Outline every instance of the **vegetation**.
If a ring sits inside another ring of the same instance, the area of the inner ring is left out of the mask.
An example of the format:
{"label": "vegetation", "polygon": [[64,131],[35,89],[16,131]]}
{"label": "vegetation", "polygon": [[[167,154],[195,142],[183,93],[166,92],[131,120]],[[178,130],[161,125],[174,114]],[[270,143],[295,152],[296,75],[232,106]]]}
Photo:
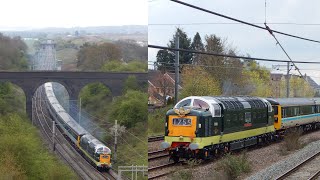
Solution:
{"label": "vegetation", "polygon": [[81,101],[81,106],[89,112],[90,112],[96,116],[97,118],[102,119],[107,121],[106,116],[108,115],[109,111],[109,105],[112,100],[112,95],[110,90],[104,85],[100,83],[93,83],[86,86],[82,89],[80,93]]}
{"label": "vegetation", "polygon": [[147,72],[147,65],[145,62],[139,61],[130,61],[129,63],[125,63],[118,61],[114,61],[114,60],[106,63],[102,66],[101,70],[107,72]]}
{"label": "vegetation", "polygon": [[192,171],[193,173],[192,169],[184,169],[179,171],[178,171],[172,174],[172,180],[192,180],[193,178]]}
{"label": "vegetation", "polygon": [[27,59],[26,52],[27,54],[27,47],[25,43],[18,37],[11,38],[3,35],[0,32],[0,70],[24,70],[28,68]]}
{"label": "vegetation", "polygon": [[16,114],[8,114],[0,117],[0,165],[0,179],[75,179],[75,175],[73,173],[66,165],[62,165],[54,156],[48,153],[47,149],[43,148],[38,131],[30,123],[27,119]]}
{"label": "vegetation", "polygon": [[180,98],[183,98],[189,96],[199,96],[212,95],[212,96],[221,94],[221,90],[219,85],[219,81],[218,81],[213,77],[204,69],[200,67],[186,66],[183,69],[181,76],[182,76],[182,83],[183,89],[182,89]]}
{"label": "vegetation", "polygon": [[132,90],[128,90],[123,96],[119,97],[112,103],[110,117],[112,119],[117,119],[120,123],[120,124],[124,125],[129,128],[134,127],[136,123],[141,122],[147,122],[147,94],[143,92]]}
{"label": "vegetation", "polygon": [[157,135],[163,135],[164,133],[165,115],[168,110],[172,108],[172,106],[166,106],[168,107],[157,109],[156,109],[152,112],[148,113],[148,136]]}
{"label": "vegetation", "polygon": [[120,49],[115,45],[111,43],[104,43],[100,45],[94,44],[85,43],[80,49],[77,55],[78,63],[77,65],[79,69],[84,70],[97,70],[101,68],[106,62],[113,60],[120,60],[121,54]]}
{"label": "vegetation", "polygon": [[284,141],[280,149],[280,153],[283,155],[289,154],[288,153],[289,151],[293,151],[302,148],[304,146],[302,142],[300,140],[300,136],[301,138],[302,131],[298,129],[289,129],[286,133],[284,139]]}
{"label": "vegetation", "polygon": [[19,88],[10,83],[6,82],[7,83],[1,83],[0,81],[0,116],[3,115],[5,115],[9,113],[17,113],[21,114],[25,113],[25,96],[22,90]]}
{"label": "vegetation", "polygon": [[239,175],[243,173],[247,173],[251,171],[251,167],[249,161],[248,163],[247,157],[245,153],[243,153],[239,155],[233,155],[227,154],[223,159],[220,165],[223,171],[227,174],[229,180],[230,179],[236,179]]}
{"label": "vegetation", "polygon": [[[237,58],[226,57],[196,54],[180,52],[180,64],[182,64],[180,71],[181,71],[182,85],[183,91],[180,98],[191,95],[222,95],[226,96],[243,95],[266,97],[286,97],[285,79],[283,78],[278,86],[271,80],[270,71],[253,60],[244,60]],[[168,43],[168,47],[175,47],[175,39],[176,35],[179,35],[180,48],[185,49],[189,49],[220,54],[233,55],[239,55],[234,47],[228,45],[226,39],[223,39],[213,34],[205,35],[202,41],[200,34],[196,33],[192,41],[182,29],[178,28],[172,38]],[[290,80],[290,97],[310,97],[314,96],[314,91],[310,85],[305,81],[303,79],[293,75]],[[157,58],[158,70],[165,71],[174,72],[175,53],[165,50],[160,50],[157,54]],[[275,92],[277,88],[281,90],[280,94]]]}
{"label": "vegetation", "polygon": [[[6,82],[2,82],[0,85],[0,164],[0,179],[75,179],[76,177],[72,170],[58,160],[44,148],[40,138],[39,131],[33,126],[27,118],[25,112],[25,96],[22,90],[13,84]],[[27,50],[26,46],[20,38],[12,38],[6,37],[0,34],[0,70],[23,70],[27,68],[26,51]]]}
{"label": "vegetation", "polygon": [[[302,78],[298,76],[291,76],[290,81],[290,97],[314,97],[315,93],[311,86]],[[282,78],[281,83],[280,94],[282,97],[286,97],[286,80]]]}

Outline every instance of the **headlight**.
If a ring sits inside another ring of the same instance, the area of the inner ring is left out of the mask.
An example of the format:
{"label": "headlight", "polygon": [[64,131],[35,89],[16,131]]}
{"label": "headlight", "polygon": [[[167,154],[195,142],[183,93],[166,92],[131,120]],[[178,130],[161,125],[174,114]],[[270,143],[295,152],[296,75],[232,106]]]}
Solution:
{"label": "headlight", "polygon": [[199,145],[196,143],[191,143],[189,146],[190,149],[193,150],[199,149]]}
{"label": "headlight", "polygon": [[160,145],[162,149],[166,149],[170,147],[170,144],[167,142],[161,142],[161,145]]}

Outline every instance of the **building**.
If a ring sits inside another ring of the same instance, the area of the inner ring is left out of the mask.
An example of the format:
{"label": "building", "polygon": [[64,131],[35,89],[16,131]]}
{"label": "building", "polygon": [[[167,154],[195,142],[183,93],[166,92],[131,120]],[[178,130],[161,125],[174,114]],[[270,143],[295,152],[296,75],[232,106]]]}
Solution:
{"label": "building", "polygon": [[[149,70],[148,75],[148,96],[149,94],[148,103],[149,105],[160,106],[166,105],[166,104],[170,99],[174,99],[175,89],[175,78],[174,80],[175,74],[173,73],[164,73],[164,74],[159,71],[155,70]],[[182,88],[179,84],[179,89],[183,89]]]}

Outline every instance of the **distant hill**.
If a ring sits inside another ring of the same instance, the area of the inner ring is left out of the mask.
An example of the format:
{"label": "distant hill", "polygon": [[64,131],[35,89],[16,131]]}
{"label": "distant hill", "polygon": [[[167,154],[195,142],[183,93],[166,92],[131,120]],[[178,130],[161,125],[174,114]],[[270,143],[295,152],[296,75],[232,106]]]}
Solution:
{"label": "distant hill", "polygon": [[4,35],[5,34],[9,36],[19,36],[23,38],[26,38],[41,37],[49,35],[50,36],[54,35],[69,34],[75,34],[76,30],[80,35],[101,34],[122,34],[126,35],[131,34],[147,34],[148,32],[148,27],[145,25],[125,25],[123,26],[108,26],[86,27],[74,27],[70,28],[52,27],[45,28],[39,29],[33,29],[27,28],[25,29],[21,28],[10,31],[2,31]]}

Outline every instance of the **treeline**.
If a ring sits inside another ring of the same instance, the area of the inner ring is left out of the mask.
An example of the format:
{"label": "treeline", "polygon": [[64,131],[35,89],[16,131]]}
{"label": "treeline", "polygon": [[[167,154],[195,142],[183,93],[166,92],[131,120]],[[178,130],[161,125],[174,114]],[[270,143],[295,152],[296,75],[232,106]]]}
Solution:
{"label": "treeline", "polygon": [[81,46],[77,54],[77,65],[78,69],[83,70],[95,71],[99,70],[107,63],[112,61],[116,61],[124,63],[128,63],[134,61],[146,64],[147,59],[147,55],[148,55],[146,46],[141,46],[131,41],[118,41],[116,42],[106,42],[99,44],[92,44],[86,43]]}
{"label": "treeline", "polygon": [[27,45],[19,38],[21,37],[14,37],[12,38],[4,35],[0,33],[0,70],[26,70],[28,67],[27,54]]}
{"label": "treeline", "polygon": [[[260,65],[257,61],[245,60],[236,58],[217,56],[205,55],[194,53],[184,52],[180,52],[179,55],[182,84],[183,89],[180,98],[193,95],[222,95],[226,96],[235,95],[246,95],[266,97],[275,97],[274,88],[273,83],[270,76],[271,72],[266,68]],[[174,48],[176,36],[179,35],[179,48],[200,51],[236,56],[240,56],[234,47],[228,45],[227,40],[221,38],[213,34],[204,36],[204,40],[203,41],[199,33],[196,33],[192,40],[187,35],[182,29],[177,28],[176,32],[168,43],[168,47]],[[157,57],[158,70],[165,72],[169,71],[174,72],[175,53],[167,50],[158,50]],[[290,89],[292,97],[299,97],[312,96],[315,94],[309,84],[303,82],[303,78],[291,78],[293,88]],[[283,85],[284,79],[282,79],[279,88],[284,89]],[[286,94],[280,93],[283,98]],[[300,86],[302,83],[304,87]],[[245,55],[249,57],[251,55]]]}

